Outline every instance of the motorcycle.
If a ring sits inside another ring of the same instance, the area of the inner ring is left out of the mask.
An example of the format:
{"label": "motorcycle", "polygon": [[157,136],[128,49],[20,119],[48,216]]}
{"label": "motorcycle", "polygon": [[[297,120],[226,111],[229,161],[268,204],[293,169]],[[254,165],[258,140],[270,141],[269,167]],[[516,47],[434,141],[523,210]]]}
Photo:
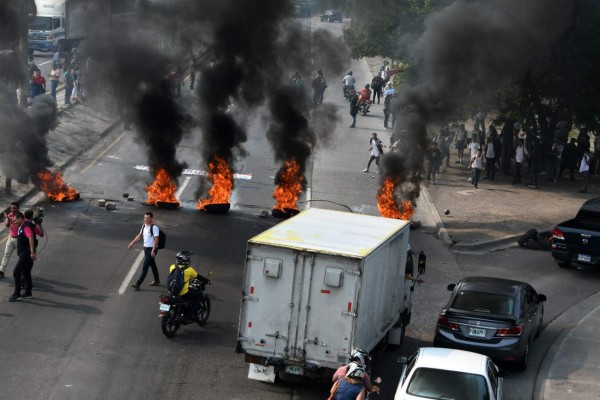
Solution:
{"label": "motorcycle", "polygon": [[[173,337],[182,325],[187,325],[195,322],[201,326],[205,325],[210,315],[211,307],[210,299],[205,292],[206,284],[210,285],[211,283],[209,279],[199,276],[199,279],[192,280],[189,284],[190,289],[194,289],[200,291],[200,295],[190,300],[186,300],[168,293],[160,296],[159,308],[161,321],[161,328],[164,335],[169,338]],[[211,270],[208,275],[209,277],[213,274]]]}
{"label": "motorcycle", "polygon": [[359,113],[363,116],[370,112],[370,106],[372,103],[372,101],[370,100],[366,100],[362,102],[361,102],[358,108]]}
{"label": "motorcycle", "polygon": [[350,101],[354,93],[355,89],[356,88],[352,85],[348,86],[344,86],[343,90],[345,99],[348,101]]}

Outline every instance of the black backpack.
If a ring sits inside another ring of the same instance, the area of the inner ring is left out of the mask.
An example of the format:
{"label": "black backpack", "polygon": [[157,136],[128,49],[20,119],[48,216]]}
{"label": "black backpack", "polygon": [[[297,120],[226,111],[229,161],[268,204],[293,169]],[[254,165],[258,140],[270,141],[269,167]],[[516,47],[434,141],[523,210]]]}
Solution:
{"label": "black backpack", "polygon": [[184,270],[188,268],[185,266],[180,268],[177,264],[175,267],[168,275],[166,285],[168,290],[172,295],[176,296],[180,293],[183,288],[185,284],[184,274]]}
{"label": "black backpack", "polygon": [[[159,227],[159,232],[157,249],[164,249],[166,244],[166,235],[163,230]],[[152,236],[153,227],[156,225],[152,224],[150,227],[150,232]],[[143,225],[141,230],[142,240],[143,238],[143,230],[145,226],[146,225]]]}

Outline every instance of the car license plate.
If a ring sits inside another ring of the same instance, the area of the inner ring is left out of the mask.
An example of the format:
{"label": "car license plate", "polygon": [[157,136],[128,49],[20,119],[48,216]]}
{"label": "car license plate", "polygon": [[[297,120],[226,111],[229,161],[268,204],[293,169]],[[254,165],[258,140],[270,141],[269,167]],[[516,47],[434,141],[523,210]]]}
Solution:
{"label": "car license plate", "polygon": [[170,306],[169,304],[165,304],[161,303],[160,306],[160,311],[168,311],[170,310]]}
{"label": "car license plate", "polygon": [[474,337],[478,337],[485,338],[486,334],[486,330],[485,329],[475,328],[469,328],[469,335]]}
{"label": "car license plate", "polygon": [[303,369],[302,367],[294,366],[286,366],[286,373],[292,374],[295,375],[303,375]]}
{"label": "car license plate", "polygon": [[591,257],[590,255],[580,254],[578,256],[578,261],[589,262],[591,262]]}

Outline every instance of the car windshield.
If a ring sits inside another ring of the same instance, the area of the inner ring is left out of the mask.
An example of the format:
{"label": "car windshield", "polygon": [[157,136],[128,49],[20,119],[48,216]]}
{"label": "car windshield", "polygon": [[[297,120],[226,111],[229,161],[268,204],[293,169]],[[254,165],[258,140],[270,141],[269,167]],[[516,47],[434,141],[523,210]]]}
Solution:
{"label": "car windshield", "polygon": [[514,307],[514,299],[504,295],[466,291],[460,291],[455,297],[450,308],[467,311],[505,315],[513,315]]}
{"label": "car windshield", "polygon": [[485,378],[481,375],[452,371],[428,368],[417,368],[412,376],[407,389],[409,395],[432,399],[479,400],[489,400],[489,394]]}
{"label": "car windshield", "polygon": [[29,30],[44,31],[49,31],[53,29],[53,24],[52,26],[53,18],[51,17],[39,17],[38,16],[30,18],[29,23]]}

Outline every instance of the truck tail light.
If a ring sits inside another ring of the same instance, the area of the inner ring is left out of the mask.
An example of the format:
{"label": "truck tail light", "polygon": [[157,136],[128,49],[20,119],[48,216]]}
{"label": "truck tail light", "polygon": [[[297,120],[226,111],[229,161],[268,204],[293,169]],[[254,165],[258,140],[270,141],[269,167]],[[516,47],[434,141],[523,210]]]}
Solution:
{"label": "truck tail light", "polygon": [[459,325],[455,323],[449,322],[448,318],[444,315],[439,316],[437,325],[451,330],[454,331],[459,331]]}
{"label": "truck tail light", "polygon": [[505,329],[498,329],[495,335],[497,337],[517,337],[521,335],[522,329],[522,325],[513,325],[512,327]]}
{"label": "truck tail light", "polygon": [[556,239],[560,240],[564,240],[565,239],[564,234],[561,230],[556,227],[555,227],[552,233],[552,238],[556,240]]}

